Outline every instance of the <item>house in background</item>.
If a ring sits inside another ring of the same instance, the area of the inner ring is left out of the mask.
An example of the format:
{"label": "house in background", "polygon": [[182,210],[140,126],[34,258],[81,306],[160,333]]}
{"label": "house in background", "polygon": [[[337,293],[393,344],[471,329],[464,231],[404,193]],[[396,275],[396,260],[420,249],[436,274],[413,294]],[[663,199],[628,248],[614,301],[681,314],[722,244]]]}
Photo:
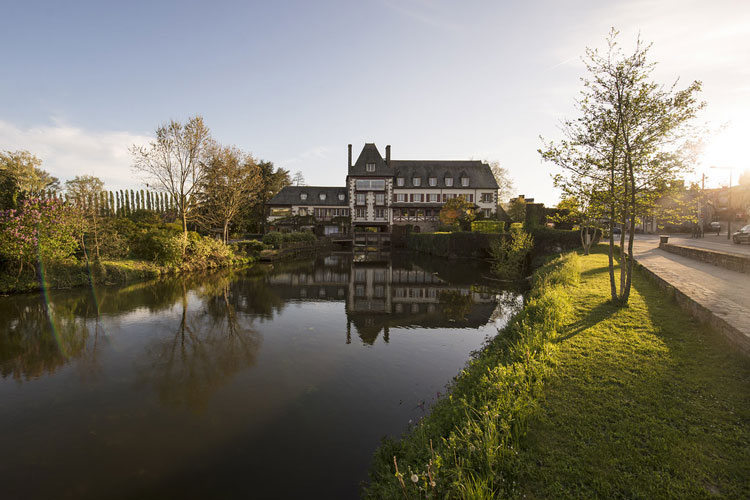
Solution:
{"label": "house in background", "polygon": [[[439,223],[439,213],[444,203],[453,198],[461,196],[472,205],[475,211],[485,217],[496,216],[498,204],[498,185],[488,164],[473,160],[397,160],[391,158],[391,145],[386,146],[384,158],[374,143],[366,143],[356,161],[352,162],[352,146],[348,145],[348,169],[344,187],[331,188],[292,186],[283,189],[269,201],[268,223],[271,228],[280,228],[286,223],[295,221],[301,228],[314,228],[317,234],[332,234],[336,232],[361,231],[391,232],[394,227],[410,227],[415,232],[435,230]],[[333,217],[346,218],[347,225],[339,218],[334,225]],[[300,226],[301,217],[307,217],[306,224]]]}

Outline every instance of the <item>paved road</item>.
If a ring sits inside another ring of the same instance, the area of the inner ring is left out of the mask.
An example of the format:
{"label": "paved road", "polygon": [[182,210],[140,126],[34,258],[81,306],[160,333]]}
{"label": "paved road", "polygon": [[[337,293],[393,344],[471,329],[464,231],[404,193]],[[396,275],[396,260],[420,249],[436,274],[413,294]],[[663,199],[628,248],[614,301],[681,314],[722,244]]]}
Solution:
{"label": "paved road", "polygon": [[[689,297],[716,314],[742,333],[750,346],[750,275],[729,270],[663,251],[658,248],[659,238],[648,235],[637,235],[634,245],[634,254],[637,261]],[[706,237],[703,241],[716,246],[722,245]],[[743,252],[749,253],[750,246],[742,245]],[[724,249],[740,247],[736,245]],[[691,240],[695,243],[702,240]],[[688,236],[685,240],[690,240]]]}
{"label": "paved road", "polygon": [[[688,235],[679,234],[675,235],[670,235],[669,242],[680,245],[703,248],[731,253],[750,255],[750,244],[736,244],[726,238],[726,232],[717,237],[715,233],[706,234],[704,238],[692,238]],[[643,235],[637,234],[635,240],[655,240],[658,247],[659,235]]]}

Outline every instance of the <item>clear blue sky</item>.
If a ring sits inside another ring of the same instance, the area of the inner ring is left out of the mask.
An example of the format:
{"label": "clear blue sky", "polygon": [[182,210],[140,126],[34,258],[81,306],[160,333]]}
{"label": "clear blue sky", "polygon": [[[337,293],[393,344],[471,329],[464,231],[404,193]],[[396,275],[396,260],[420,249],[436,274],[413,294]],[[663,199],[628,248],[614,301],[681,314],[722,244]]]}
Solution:
{"label": "clear blue sky", "polygon": [[750,135],[750,2],[658,1],[625,2],[579,1],[514,2],[472,1],[383,0],[379,1],[151,2],[3,2],[0,36],[0,149],[28,149],[42,158],[46,169],[64,179],[83,173],[101,176],[110,188],[138,185],[129,166],[128,144],[146,141],[156,126],[171,118],[183,120],[194,114],[203,115],[216,140],[238,146],[293,172],[301,169],[309,184],[341,185],[346,174],[346,145],[352,142],[356,153],[366,141],[392,145],[394,159],[495,159],[510,170],[518,192],[552,204],[559,199],[550,179],[551,166],[539,162],[539,135],[555,139],[560,118],[576,115],[573,106],[584,70],[579,58],[586,46],[601,46],[610,26],[621,29],[624,47],[631,48],[639,30],[645,40],[654,42],[653,59],[660,62],[656,75],[661,81],[702,79],[709,107],[702,118],[715,126],[729,125],[712,139],[700,170],[717,163],[743,168],[738,141]]}

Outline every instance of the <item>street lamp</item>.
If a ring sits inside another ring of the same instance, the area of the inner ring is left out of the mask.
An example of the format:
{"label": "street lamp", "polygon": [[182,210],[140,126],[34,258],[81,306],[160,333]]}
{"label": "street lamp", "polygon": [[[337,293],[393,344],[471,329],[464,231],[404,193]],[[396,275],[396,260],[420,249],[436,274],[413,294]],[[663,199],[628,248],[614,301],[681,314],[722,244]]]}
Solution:
{"label": "street lamp", "polygon": [[728,213],[727,220],[728,224],[727,235],[727,239],[731,239],[731,230],[732,208],[732,200],[731,196],[732,192],[731,190],[732,184],[732,171],[734,167],[728,167],[712,166],[709,168],[716,169],[722,169],[730,171],[730,177],[728,199]]}

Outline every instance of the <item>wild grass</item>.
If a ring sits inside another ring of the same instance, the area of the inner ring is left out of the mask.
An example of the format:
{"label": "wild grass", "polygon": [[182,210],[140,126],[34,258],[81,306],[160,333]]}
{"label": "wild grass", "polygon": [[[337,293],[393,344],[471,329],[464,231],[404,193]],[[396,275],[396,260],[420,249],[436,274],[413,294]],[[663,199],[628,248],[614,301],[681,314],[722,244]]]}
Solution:
{"label": "wild grass", "polygon": [[566,288],[574,286],[578,280],[578,256],[571,254],[553,261],[535,273],[533,287],[525,308],[482,351],[453,381],[449,395],[436,403],[427,417],[421,421],[401,440],[386,439],[376,453],[369,483],[363,491],[363,498],[494,498],[511,494],[516,488],[518,445],[525,434],[529,416],[534,414],[555,344],[551,342],[568,319],[571,309]]}

